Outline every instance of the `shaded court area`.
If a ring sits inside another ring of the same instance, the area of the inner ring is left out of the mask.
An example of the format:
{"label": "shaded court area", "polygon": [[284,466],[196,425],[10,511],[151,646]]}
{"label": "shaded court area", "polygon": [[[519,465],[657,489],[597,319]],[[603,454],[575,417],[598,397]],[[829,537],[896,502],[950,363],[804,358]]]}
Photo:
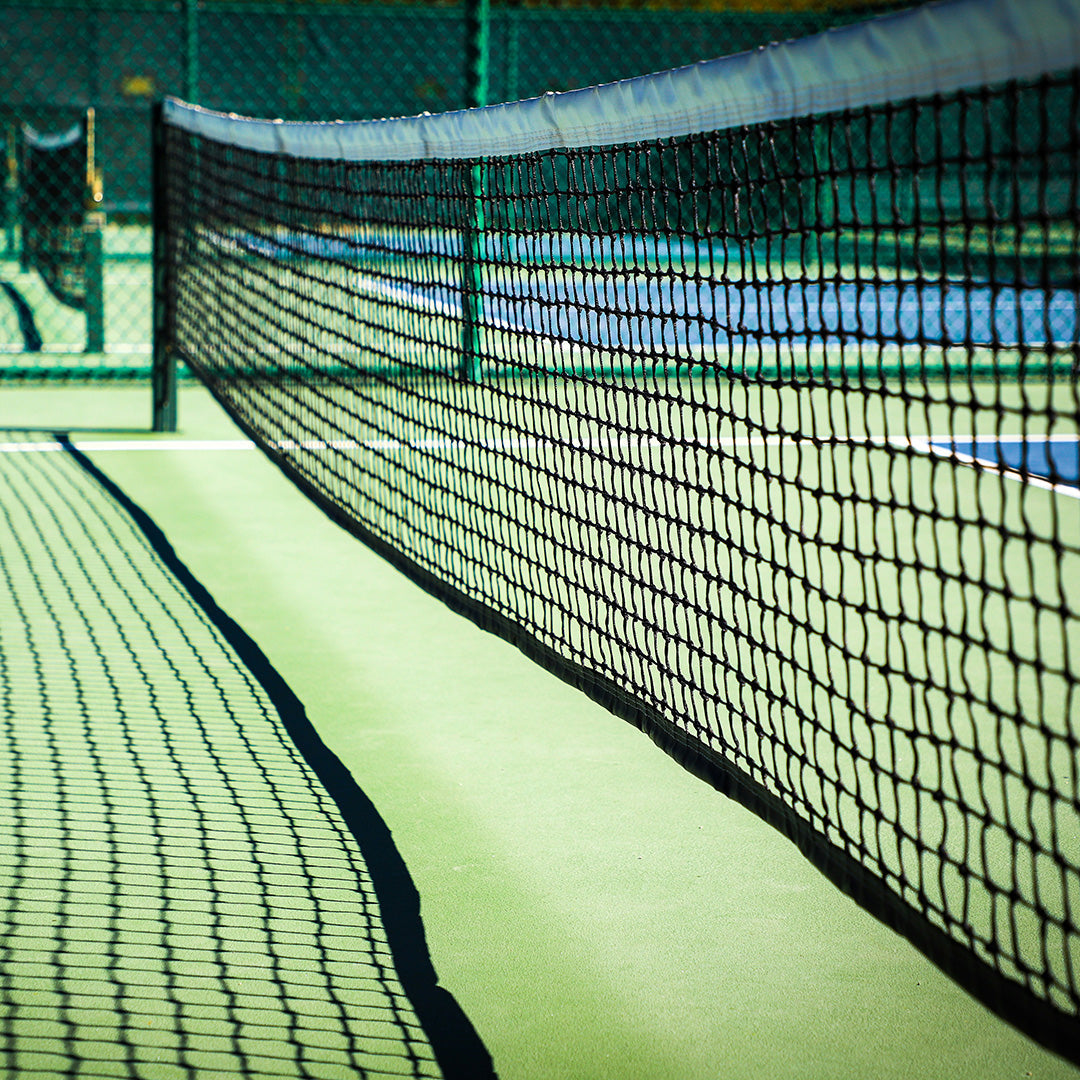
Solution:
{"label": "shaded court area", "polygon": [[195,1077],[490,1076],[490,1060],[453,1000],[438,988],[427,952],[414,888],[379,816],[311,731],[302,707],[248,637],[217,608],[146,515],[62,435],[4,429],[9,451],[0,455],[0,587],[4,597],[0,631],[0,814],[0,1062],[5,1076]]}

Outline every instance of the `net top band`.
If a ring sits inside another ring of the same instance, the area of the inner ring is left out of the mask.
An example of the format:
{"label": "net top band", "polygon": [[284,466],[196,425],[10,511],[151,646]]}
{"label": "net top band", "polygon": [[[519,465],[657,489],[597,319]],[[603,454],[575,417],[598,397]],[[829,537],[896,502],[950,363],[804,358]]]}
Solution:
{"label": "net top band", "polygon": [[830,31],[810,37],[632,79],[483,108],[388,120],[309,122],[253,119],[209,111],[169,97],[162,107],[165,123],[208,138],[247,149],[309,159],[406,161],[501,157],[552,149],[616,145],[667,138],[866,106],[1039,76],[1080,64],[1080,0],[948,0]]}

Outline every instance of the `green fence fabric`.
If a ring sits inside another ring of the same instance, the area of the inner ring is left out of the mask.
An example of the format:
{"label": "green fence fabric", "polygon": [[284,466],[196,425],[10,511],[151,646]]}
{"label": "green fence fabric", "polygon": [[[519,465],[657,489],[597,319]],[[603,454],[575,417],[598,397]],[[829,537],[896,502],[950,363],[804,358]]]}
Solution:
{"label": "green fence fabric", "polygon": [[[150,106],[170,93],[211,108],[279,118],[368,118],[450,110],[466,105],[468,13],[463,4],[182,0],[169,4],[148,0],[35,0],[0,4],[0,22],[11,45],[0,68],[0,129],[9,153],[0,214],[0,378],[148,377],[150,338]],[[489,16],[488,100],[508,100],[629,77],[815,32],[897,6],[896,0],[784,4],[777,0],[762,0],[727,8],[493,4]],[[103,174],[105,354],[86,358],[87,334],[83,317],[55,301],[19,264],[17,140],[23,123],[47,133],[70,128],[90,106],[96,110],[97,160]],[[33,332],[27,333],[27,311],[33,318]]]}

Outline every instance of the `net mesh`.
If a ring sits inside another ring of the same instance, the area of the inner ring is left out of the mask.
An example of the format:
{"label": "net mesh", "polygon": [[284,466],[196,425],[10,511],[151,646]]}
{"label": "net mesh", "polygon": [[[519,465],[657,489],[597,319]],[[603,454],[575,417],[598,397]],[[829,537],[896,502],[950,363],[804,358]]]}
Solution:
{"label": "net mesh", "polygon": [[37,270],[48,289],[61,303],[78,310],[85,310],[87,303],[87,272],[83,225],[89,193],[88,164],[90,157],[89,120],[85,118],[60,134],[44,135],[27,125],[21,128],[20,199],[23,265]]}
{"label": "net mesh", "polygon": [[168,124],[162,129],[160,249],[166,311],[160,334],[291,477],[333,516],[427,588],[649,732],[668,751],[786,831],[820,867],[1001,1013],[1072,1058],[1080,1041],[1080,490],[1078,486],[1078,74],[1073,70],[963,91],[648,141],[448,159],[352,161],[263,152]]}

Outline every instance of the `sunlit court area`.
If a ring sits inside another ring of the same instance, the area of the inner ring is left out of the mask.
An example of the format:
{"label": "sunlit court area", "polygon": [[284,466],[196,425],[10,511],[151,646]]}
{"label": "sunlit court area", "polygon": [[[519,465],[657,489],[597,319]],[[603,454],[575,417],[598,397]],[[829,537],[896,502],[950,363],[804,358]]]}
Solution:
{"label": "sunlit court area", "polygon": [[1080,1076],[1080,0],[496,2],[0,0],[0,120],[6,149],[0,239],[0,1075],[15,1080],[417,1077],[456,1080],[1077,1080]]}

